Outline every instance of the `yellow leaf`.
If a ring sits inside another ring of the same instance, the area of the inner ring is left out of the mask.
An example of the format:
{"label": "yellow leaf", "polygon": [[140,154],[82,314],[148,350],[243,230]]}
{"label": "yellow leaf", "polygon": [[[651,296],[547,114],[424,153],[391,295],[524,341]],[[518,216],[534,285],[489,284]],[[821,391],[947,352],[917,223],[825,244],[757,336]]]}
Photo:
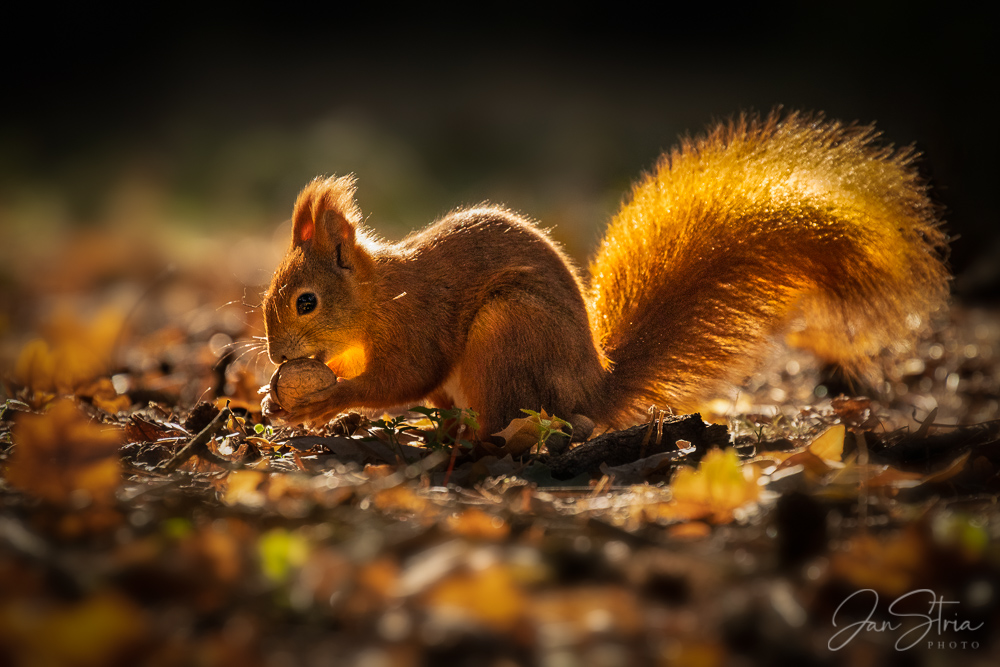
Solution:
{"label": "yellow leaf", "polygon": [[309,543],[301,534],[281,529],[274,529],[262,535],[258,541],[258,553],[261,563],[261,569],[268,578],[275,582],[284,582],[288,577],[292,569],[300,568],[307,560],[311,547]]}
{"label": "yellow leaf", "polygon": [[831,427],[815,438],[809,446],[807,450],[826,461],[838,462],[842,461],[846,428],[842,423]]}
{"label": "yellow leaf", "polygon": [[147,622],[141,610],[124,598],[110,594],[99,593],[78,603],[52,607],[32,601],[27,602],[12,600],[0,607],[0,643],[13,653],[14,663],[25,665],[62,665],[82,667],[97,667],[110,664],[118,664],[119,659],[134,649],[148,631]]}
{"label": "yellow leaf", "polygon": [[450,532],[469,538],[496,541],[504,540],[509,534],[511,528],[501,517],[489,514],[476,508],[472,508],[462,512],[449,516],[446,523],[447,528]]}
{"label": "yellow leaf", "polygon": [[706,523],[699,521],[690,521],[690,522],[678,524],[671,526],[668,531],[670,537],[676,539],[697,540],[705,538],[711,534],[711,527]]}
{"label": "yellow leaf", "polygon": [[14,377],[19,384],[31,387],[38,391],[54,391],[54,381],[55,359],[49,346],[44,340],[36,339],[26,344],[22,349],[15,364]]}
{"label": "yellow leaf", "polygon": [[728,448],[724,450],[713,450],[707,453],[701,462],[697,471],[686,467],[679,470],[671,486],[675,499],[680,501],[709,503],[714,505],[735,507],[759,497],[759,487],[756,482],[757,476],[756,469],[751,465],[742,467],[734,449]]}
{"label": "yellow leaf", "polygon": [[498,631],[509,630],[526,611],[526,599],[508,568],[500,565],[495,565],[478,571],[453,574],[435,585],[424,597],[427,606],[441,613],[456,613],[476,620],[486,626]]}
{"label": "yellow leaf", "polygon": [[77,396],[91,398],[95,406],[111,414],[125,411],[130,407],[132,402],[128,395],[118,393],[109,377],[100,377],[91,382],[78,386],[75,392]]}
{"label": "yellow leaf", "polygon": [[73,392],[79,387],[107,373],[112,352],[124,320],[124,314],[113,308],[106,309],[88,322],[82,322],[70,310],[63,308],[45,326],[47,340],[36,339],[30,342],[22,349],[15,366],[14,377],[19,383],[39,391],[68,394]]}
{"label": "yellow leaf", "polygon": [[374,499],[375,508],[385,511],[396,511],[419,514],[428,509],[428,502],[426,498],[419,496],[409,487],[401,485],[382,490],[376,493]]}
{"label": "yellow leaf", "polygon": [[258,507],[263,506],[265,499],[264,494],[259,490],[266,477],[262,472],[251,470],[232,471],[227,477],[226,491],[222,498],[224,503],[231,506],[238,505],[244,505],[250,507]]}
{"label": "yellow leaf", "polygon": [[14,428],[13,440],[16,445],[7,468],[7,479],[11,484],[36,497],[58,504],[65,503],[75,491],[85,491],[93,502],[111,502],[121,478],[118,451],[125,438],[121,428],[94,422],[82,414],[70,400],[64,399],[53,403],[48,411],[41,415],[26,414],[19,416]]}
{"label": "yellow leaf", "polygon": [[671,484],[672,498],[670,502],[646,509],[648,514],[653,518],[676,520],[708,518],[715,523],[725,523],[732,520],[734,510],[759,498],[760,489],[757,480],[760,473],[753,464],[741,465],[734,449],[728,447],[725,451],[713,450],[707,453],[696,470],[684,466],[677,471]]}
{"label": "yellow leaf", "polygon": [[926,541],[916,529],[909,529],[890,536],[878,536],[868,533],[862,533],[855,536],[840,550],[834,553],[831,559],[831,569],[834,574],[858,589],[871,588],[891,596],[897,596],[911,589],[926,559]]}

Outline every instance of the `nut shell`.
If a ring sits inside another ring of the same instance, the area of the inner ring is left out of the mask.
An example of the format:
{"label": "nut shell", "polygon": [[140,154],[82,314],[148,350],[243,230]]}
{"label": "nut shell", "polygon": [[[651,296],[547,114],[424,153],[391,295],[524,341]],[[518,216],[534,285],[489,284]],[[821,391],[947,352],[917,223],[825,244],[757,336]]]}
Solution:
{"label": "nut shell", "polygon": [[273,374],[270,383],[270,393],[284,410],[293,411],[302,406],[322,401],[331,395],[337,384],[337,377],[329,367],[317,360],[309,358],[290,360],[280,365]]}

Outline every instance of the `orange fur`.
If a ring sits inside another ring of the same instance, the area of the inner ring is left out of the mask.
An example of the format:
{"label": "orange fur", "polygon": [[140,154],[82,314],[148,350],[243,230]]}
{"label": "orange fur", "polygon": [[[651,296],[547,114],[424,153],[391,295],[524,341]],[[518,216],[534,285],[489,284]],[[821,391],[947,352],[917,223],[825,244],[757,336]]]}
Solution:
{"label": "orange fur", "polygon": [[[806,115],[771,116],[764,119],[744,116],[697,139],[685,139],[635,189],[611,224],[590,268],[591,284],[587,289],[562,251],[529,221],[496,206],[457,211],[395,245],[375,240],[361,226],[352,177],[313,180],[300,194],[294,209],[292,244],[263,300],[270,356],[273,361],[316,355],[337,366],[350,357],[354,376],[339,383],[331,398],[288,417],[293,420],[321,420],[353,405],[379,408],[431,398],[437,405],[471,407],[479,412],[483,436],[500,430],[525,407],[563,416],[586,415],[603,424],[622,426],[652,404],[690,410],[754,368],[769,337],[798,315],[807,323],[797,340],[856,374],[875,375],[873,356],[883,349],[897,350],[912,338],[914,325],[945,301],[948,276],[938,255],[946,242],[913,164],[913,151],[878,147],[873,127],[846,126]],[[296,304],[302,295],[315,295],[317,308],[302,314]]]}
{"label": "orange fur", "polygon": [[876,376],[879,370],[873,359],[882,349],[898,352],[913,336],[912,327],[946,301],[948,275],[938,255],[946,244],[924,186],[914,171],[912,149],[894,151],[874,144],[877,134],[872,126],[848,126],[797,113],[782,120],[774,113],[765,119],[744,116],[697,139],[687,139],[660,160],[656,170],[635,187],[631,197],[612,222],[591,267],[591,317],[602,346],[615,365],[607,380],[608,414],[615,420],[655,403],[685,410],[696,409],[725,383],[738,381],[754,369],[769,336],[785,325],[792,314],[803,317],[807,327],[796,341],[855,375]]}

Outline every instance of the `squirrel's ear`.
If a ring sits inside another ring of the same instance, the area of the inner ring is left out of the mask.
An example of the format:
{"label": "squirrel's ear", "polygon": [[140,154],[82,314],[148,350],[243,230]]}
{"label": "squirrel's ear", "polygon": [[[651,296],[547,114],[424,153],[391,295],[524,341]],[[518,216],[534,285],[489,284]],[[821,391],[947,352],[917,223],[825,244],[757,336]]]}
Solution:
{"label": "squirrel's ear", "polygon": [[355,228],[361,221],[361,213],[354,200],[355,182],[353,175],[341,177],[317,178],[310,183],[300,192],[295,205],[293,215],[292,244],[299,244],[312,240],[318,248],[332,251],[339,245],[353,246],[355,238]]}

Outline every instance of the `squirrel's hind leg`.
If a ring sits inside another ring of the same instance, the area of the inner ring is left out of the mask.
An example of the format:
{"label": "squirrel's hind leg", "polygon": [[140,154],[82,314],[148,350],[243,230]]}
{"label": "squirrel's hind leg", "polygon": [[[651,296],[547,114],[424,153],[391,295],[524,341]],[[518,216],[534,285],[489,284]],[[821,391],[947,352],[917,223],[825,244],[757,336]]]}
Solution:
{"label": "squirrel's hind leg", "polygon": [[[524,294],[515,298],[496,299],[479,310],[470,328],[466,345],[459,366],[461,370],[458,385],[462,395],[479,414],[480,438],[487,438],[505,428],[512,419],[525,416],[521,409],[544,410],[549,414],[568,419],[588,403],[586,399],[600,383],[603,372],[587,328],[569,336],[566,329],[575,326],[572,318],[564,318],[536,296]],[[577,326],[587,327],[585,320]]]}

